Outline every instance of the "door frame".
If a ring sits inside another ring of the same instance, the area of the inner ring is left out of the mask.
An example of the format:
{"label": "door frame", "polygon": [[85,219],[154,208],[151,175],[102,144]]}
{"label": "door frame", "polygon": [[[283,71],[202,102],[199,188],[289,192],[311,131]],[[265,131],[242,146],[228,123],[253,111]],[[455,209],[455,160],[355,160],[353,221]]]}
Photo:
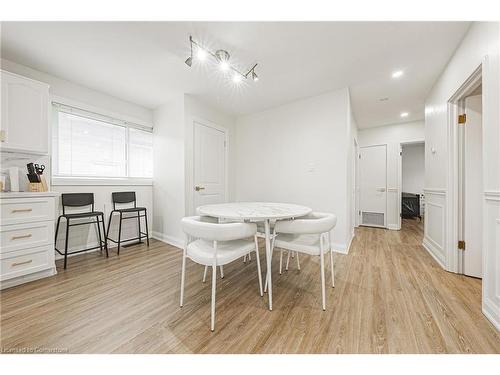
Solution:
{"label": "door frame", "polygon": [[194,173],[195,164],[194,161],[195,156],[194,141],[194,134],[195,124],[197,123],[201,125],[209,127],[221,132],[224,133],[224,140],[225,144],[224,151],[224,202],[228,202],[228,160],[229,162],[228,154],[229,142],[228,129],[208,120],[193,116],[190,120],[190,125],[188,129],[189,133],[187,136],[188,143],[186,153],[186,163],[187,167],[186,170],[190,172],[186,174],[186,212],[190,215],[196,215],[195,209],[194,204],[195,206]]}
{"label": "door frame", "polygon": [[[448,222],[447,227],[447,239],[446,266],[449,271],[463,274],[464,270],[463,263],[463,252],[458,247],[458,241],[463,234],[463,224],[459,221],[464,218],[462,214],[463,206],[463,202],[459,202],[462,195],[459,180],[462,173],[463,161],[460,157],[459,147],[463,146],[463,141],[461,133],[463,131],[458,124],[458,115],[464,113],[465,109],[465,98],[471,94],[479,85],[483,83],[483,66],[487,58],[482,62],[464,82],[448,101],[448,176],[447,213]],[[484,199],[482,200],[482,210],[483,216],[486,208]],[[485,233],[483,229],[483,243],[486,243],[484,236]],[[483,189],[485,175],[483,170]],[[483,254],[483,271],[484,269],[484,252]],[[484,146],[483,148],[483,162],[484,160]],[[484,115],[483,117],[483,127],[484,125]]]}
{"label": "door frame", "polygon": [[[404,142],[400,142],[399,146],[398,169],[398,184],[397,188],[398,200],[398,210],[399,214],[398,223],[398,229],[396,230],[401,230],[402,226],[402,179],[403,175],[402,160],[402,154],[403,146],[407,145],[422,144],[425,146],[425,139],[417,140]],[[425,178],[425,164],[424,166],[424,180]],[[424,218],[421,219],[424,220]],[[425,155],[425,150],[424,153]]]}
{"label": "door frame", "polygon": [[[388,229],[387,226],[388,198],[387,200],[388,194],[388,147],[389,147],[387,143],[380,143],[378,144],[374,144],[363,146],[358,146],[359,155],[361,155],[361,149],[364,148],[374,147],[385,146],[385,166],[386,170],[385,189],[385,203],[384,222],[384,226],[371,226],[369,227],[383,228]],[[361,212],[362,212],[360,204],[362,202],[359,202],[359,209],[360,213],[359,218],[359,226],[368,226],[362,224],[361,217]],[[359,181],[361,181],[361,170],[359,167]],[[361,200],[361,190],[359,193],[359,200]]]}
{"label": "door frame", "polygon": [[353,186],[354,190],[354,209],[353,222],[354,228],[358,228],[360,224],[360,208],[359,203],[360,205],[359,199],[360,195],[359,184],[359,160],[360,156],[359,149],[359,144],[356,138],[354,136],[353,140],[353,144],[354,150],[353,149],[354,165],[353,164],[354,170],[353,172],[354,180]]}

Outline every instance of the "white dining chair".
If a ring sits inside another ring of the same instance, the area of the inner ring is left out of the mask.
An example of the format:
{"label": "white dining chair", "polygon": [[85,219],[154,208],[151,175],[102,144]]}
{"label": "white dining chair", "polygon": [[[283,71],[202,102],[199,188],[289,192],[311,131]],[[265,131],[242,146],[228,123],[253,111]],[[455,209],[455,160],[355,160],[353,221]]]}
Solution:
{"label": "white dining chair", "polygon": [[215,325],[215,309],[217,266],[222,266],[231,262],[245,255],[252,251],[256,251],[256,256],[260,295],[263,295],[260,263],[258,249],[255,238],[256,230],[256,225],[252,223],[219,223],[207,222],[201,216],[184,217],[181,221],[182,228],[186,235],[186,239],[183,253],[181,277],[180,306],[183,306],[185,278],[186,260],[188,258],[199,264],[212,267],[212,287],[211,310],[211,330],[214,331]]}
{"label": "white dining chair", "polygon": [[[275,247],[293,252],[302,253],[320,257],[320,266],[322,297],[322,309],[326,310],[324,256],[326,253],[330,252],[330,262],[332,283],[332,287],[335,287],[334,279],[333,254],[330,243],[330,231],[336,226],[337,218],[334,214],[317,212],[300,219],[279,221],[276,223],[275,232],[277,236],[274,242]],[[267,278],[265,287],[267,288]]]}

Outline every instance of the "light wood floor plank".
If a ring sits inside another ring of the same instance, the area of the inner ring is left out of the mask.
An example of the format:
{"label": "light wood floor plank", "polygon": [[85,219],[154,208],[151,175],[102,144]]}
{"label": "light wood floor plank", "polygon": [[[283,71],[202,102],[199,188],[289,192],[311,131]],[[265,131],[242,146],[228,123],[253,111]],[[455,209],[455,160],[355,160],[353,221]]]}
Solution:
{"label": "light wood floor plank", "polygon": [[[267,310],[267,299],[259,296],[255,258],[245,264],[240,260],[225,267],[225,278],[217,280],[216,332],[210,332],[210,276],[207,283],[201,283],[203,267],[188,261],[184,307],[179,309],[181,251],[154,239],[149,249],[144,244],[124,248],[119,256],[113,251],[108,260],[97,252],[71,257],[67,271],[58,264],[58,275],[5,290],[0,293],[0,346],[4,352],[26,348],[58,349],[78,353],[500,353],[500,335],[481,313],[481,280],[449,273],[441,269],[421,245],[423,233],[421,222],[404,219],[402,232],[371,228],[358,228],[349,255],[335,254],[335,288],[331,288],[329,266],[326,261],[327,310],[322,312],[319,267],[319,259],[301,255],[301,271],[297,270],[295,261],[290,263],[290,270],[278,275],[278,251],[273,260],[273,312]],[[264,255],[261,245],[261,260]]]}

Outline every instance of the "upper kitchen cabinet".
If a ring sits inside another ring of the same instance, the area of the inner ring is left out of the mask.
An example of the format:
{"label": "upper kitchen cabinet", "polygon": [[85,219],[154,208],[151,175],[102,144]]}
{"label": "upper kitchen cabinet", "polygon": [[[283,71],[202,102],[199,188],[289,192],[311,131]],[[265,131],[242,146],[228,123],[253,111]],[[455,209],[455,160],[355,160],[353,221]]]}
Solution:
{"label": "upper kitchen cabinet", "polygon": [[14,151],[37,154],[48,154],[49,123],[48,122],[49,100],[49,87],[47,84],[4,71],[1,71],[1,121],[0,128],[1,132],[0,136],[1,140],[0,147],[1,151]]}

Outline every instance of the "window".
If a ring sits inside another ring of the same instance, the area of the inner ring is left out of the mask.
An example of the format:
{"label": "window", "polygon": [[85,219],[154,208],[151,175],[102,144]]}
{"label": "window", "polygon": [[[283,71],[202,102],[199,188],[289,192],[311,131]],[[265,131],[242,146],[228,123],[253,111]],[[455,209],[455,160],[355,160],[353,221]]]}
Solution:
{"label": "window", "polygon": [[53,157],[53,177],[98,178],[152,178],[153,171],[152,138],[152,130],[139,126],[133,126],[125,122],[96,114],[54,103]]}

